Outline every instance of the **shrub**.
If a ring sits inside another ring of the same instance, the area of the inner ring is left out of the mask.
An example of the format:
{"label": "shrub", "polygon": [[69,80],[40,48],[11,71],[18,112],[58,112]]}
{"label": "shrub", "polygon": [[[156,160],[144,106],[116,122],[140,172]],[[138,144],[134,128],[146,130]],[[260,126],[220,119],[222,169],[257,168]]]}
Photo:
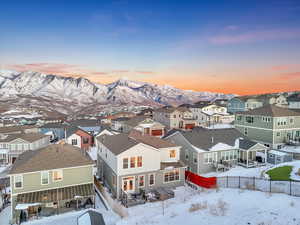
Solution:
{"label": "shrub", "polygon": [[203,202],[191,204],[190,209],[189,207],[189,212],[194,212],[200,210],[207,209],[208,206],[206,201]]}

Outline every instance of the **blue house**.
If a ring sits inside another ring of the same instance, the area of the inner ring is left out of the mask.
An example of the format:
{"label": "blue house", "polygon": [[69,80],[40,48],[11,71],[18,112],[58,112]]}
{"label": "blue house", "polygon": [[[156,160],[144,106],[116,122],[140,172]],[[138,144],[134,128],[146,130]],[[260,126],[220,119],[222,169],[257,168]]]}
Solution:
{"label": "blue house", "polygon": [[227,108],[227,112],[231,113],[242,112],[246,110],[245,107],[246,109],[246,104],[245,100],[242,99],[238,97],[234,97],[236,98],[233,98],[228,101]]}
{"label": "blue house", "polygon": [[44,125],[39,128],[41,133],[49,135],[51,135],[51,136],[50,140],[52,141],[57,140],[61,140],[65,138],[65,135],[66,131],[70,126],[68,124],[62,123],[49,123]]}

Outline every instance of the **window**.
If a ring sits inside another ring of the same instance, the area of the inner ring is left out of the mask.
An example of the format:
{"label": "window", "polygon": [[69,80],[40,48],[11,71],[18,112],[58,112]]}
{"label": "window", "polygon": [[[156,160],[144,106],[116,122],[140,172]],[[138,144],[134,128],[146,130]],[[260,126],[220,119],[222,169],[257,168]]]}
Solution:
{"label": "window", "polygon": [[176,115],[174,115],[173,118],[176,118]]}
{"label": "window", "polygon": [[209,164],[213,162],[212,155],[212,153],[205,153],[204,156],[204,162],[207,164]]}
{"label": "window", "polygon": [[140,187],[144,187],[145,185],[145,184],[144,180],[145,182],[144,175],[140,175],[138,179],[139,183],[138,181],[138,186]]}
{"label": "window", "polygon": [[124,158],[123,161],[123,169],[127,169],[128,167],[128,158]]}
{"label": "window", "polygon": [[277,132],[277,136],[279,137],[280,136],[280,132]]}
{"label": "window", "polygon": [[176,150],[170,150],[169,152],[170,158],[175,158],[176,156]]}
{"label": "window", "polygon": [[189,155],[186,151],[185,155],[185,159],[188,160],[189,159]]}
{"label": "window", "polygon": [[164,173],[164,182],[169,182],[178,181],[179,179],[179,171],[177,168],[176,170]]}
{"label": "window", "polygon": [[61,170],[54,170],[53,173],[53,181],[55,182],[62,181],[63,177],[63,171]]}
{"label": "window", "polygon": [[23,176],[21,175],[15,175],[14,178],[14,186],[16,189],[21,188],[23,188]]}
{"label": "window", "polygon": [[151,186],[155,184],[155,175],[153,174],[149,174],[149,186]]}
{"label": "window", "polygon": [[244,134],[247,135],[248,135],[248,128],[244,128]]}
{"label": "window", "polygon": [[197,153],[193,153],[193,161],[196,165],[197,163],[198,160],[197,159]]}
{"label": "window", "polygon": [[112,185],[115,186],[116,186],[116,176],[114,174],[112,177]]}
{"label": "window", "polygon": [[41,183],[42,185],[46,185],[49,184],[49,172],[47,171],[42,171],[41,174]]}
{"label": "window", "polygon": [[72,144],[73,145],[77,145],[77,139],[73,139],[71,140]]}
{"label": "window", "polygon": [[83,144],[88,144],[89,142],[89,138],[85,137],[83,139]]}
{"label": "window", "polygon": [[253,123],[254,122],[254,118],[250,116],[247,116],[246,118],[246,122],[249,123]]}
{"label": "window", "polygon": [[290,124],[293,124],[294,123],[294,119],[292,117],[290,120]]}
{"label": "window", "polygon": [[142,167],[142,156],[138,156],[137,159],[137,167]]}
{"label": "window", "polygon": [[242,120],[242,116],[238,115],[237,117],[237,121],[241,121]]}
{"label": "window", "polygon": [[130,168],[135,168],[135,157],[131,157],[130,160]]}
{"label": "window", "polygon": [[233,151],[234,156],[233,154],[234,159],[237,159],[237,151],[235,151],[237,150]]}

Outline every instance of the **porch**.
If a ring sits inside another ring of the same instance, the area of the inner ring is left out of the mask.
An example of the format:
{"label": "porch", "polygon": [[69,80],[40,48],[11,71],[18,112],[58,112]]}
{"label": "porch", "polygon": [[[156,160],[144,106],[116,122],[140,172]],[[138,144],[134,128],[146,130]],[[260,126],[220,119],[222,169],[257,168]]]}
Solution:
{"label": "porch", "polygon": [[258,167],[266,165],[267,154],[267,150],[265,149],[260,151],[258,150],[254,150],[248,149],[250,150],[240,149],[238,153],[238,165],[248,168]]}
{"label": "porch", "polygon": [[40,217],[46,217],[50,216],[80,209],[94,207],[94,189],[93,184],[83,184],[85,185],[80,185],[62,188],[48,190],[28,193],[21,194],[17,195],[16,204],[14,208],[15,212],[15,218],[17,223],[26,221],[36,219]]}

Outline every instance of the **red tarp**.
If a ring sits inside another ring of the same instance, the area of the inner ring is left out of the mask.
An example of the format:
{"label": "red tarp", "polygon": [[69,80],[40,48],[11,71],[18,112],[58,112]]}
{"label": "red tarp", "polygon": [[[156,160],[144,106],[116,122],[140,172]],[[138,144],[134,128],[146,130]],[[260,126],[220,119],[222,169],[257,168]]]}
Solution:
{"label": "red tarp", "polygon": [[152,136],[162,136],[162,129],[158,129],[160,130],[152,130]]}
{"label": "red tarp", "polygon": [[187,171],[186,170],[185,175],[186,180],[191,182],[199,186],[207,188],[214,188],[216,187],[216,183],[217,179],[216,177],[203,177],[189,171]]}

